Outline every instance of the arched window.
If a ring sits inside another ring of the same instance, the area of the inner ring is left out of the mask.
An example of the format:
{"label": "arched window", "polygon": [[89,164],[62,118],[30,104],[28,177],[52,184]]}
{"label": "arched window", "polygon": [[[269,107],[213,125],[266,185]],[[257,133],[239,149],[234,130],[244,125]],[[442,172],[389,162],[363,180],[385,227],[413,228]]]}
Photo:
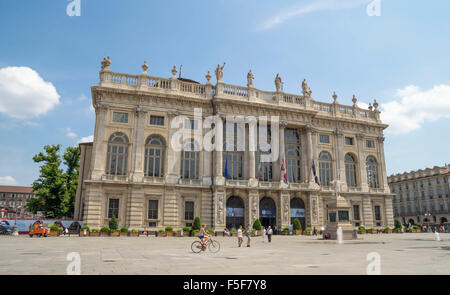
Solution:
{"label": "arched window", "polygon": [[163,138],[157,135],[152,135],[147,138],[145,145],[145,155],[144,170],[145,176],[149,176],[162,177],[164,176],[165,150],[166,146],[165,147],[165,142]]}
{"label": "arched window", "polygon": [[349,154],[346,154],[345,157],[345,167],[347,186],[350,187],[356,187],[356,162],[353,156]]}
{"label": "arched window", "polygon": [[368,183],[369,187],[374,188],[378,188],[378,167],[376,159],[372,156],[368,156],[366,160],[367,178]]}
{"label": "arched window", "polygon": [[120,132],[114,132],[110,137],[108,141],[107,157],[106,162],[106,174],[113,175],[126,175],[127,173],[128,146],[128,139],[126,135]]}
{"label": "arched window", "polygon": [[326,152],[327,151],[322,151],[319,155],[319,172],[320,184],[324,186],[329,186],[333,178],[332,169],[332,159],[330,153]]}
{"label": "arched window", "polygon": [[286,164],[286,168],[289,182],[297,183],[301,183],[301,163],[300,144],[300,140],[299,135],[297,130],[293,129],[285,129],[285,146]]}
{"label": "arched window", "polygon": [[200,149],[197,143],[193,139],[189,139],[184,142],[181,153],[181,179],[199,179],[199,175]]}
{"label": "arched window", "polygon": [[243,162],[244,148],[240,146],[238,141],[239,135],[243,132],[245,140],[245,129],[238,129],[238,124],[234,122],[233,131],[233,135],[231,138],[231,129],[229,139],[227,136],[226,124],[223,125],[223,142],[224,140],[223,149],[223,175],[228,179],[232,179],[236,180],[239,179],[243,179],[243,170],[242,166]]}

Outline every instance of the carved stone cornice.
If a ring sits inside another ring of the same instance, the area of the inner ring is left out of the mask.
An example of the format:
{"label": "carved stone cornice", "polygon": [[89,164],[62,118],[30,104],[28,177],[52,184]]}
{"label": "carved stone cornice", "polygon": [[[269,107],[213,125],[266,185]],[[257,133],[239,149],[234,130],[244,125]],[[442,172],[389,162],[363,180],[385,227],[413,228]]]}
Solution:
{"label": "carved stone cornice", "polygon": [[356,136],[357,140],[362,140],[365,136],[365,134],[361,133],[356,133]]}
{"label": "carved stone cornice", "polygon": [[377,139],[380,144],[384,142],[385,138],[384,136],[378,136]]}

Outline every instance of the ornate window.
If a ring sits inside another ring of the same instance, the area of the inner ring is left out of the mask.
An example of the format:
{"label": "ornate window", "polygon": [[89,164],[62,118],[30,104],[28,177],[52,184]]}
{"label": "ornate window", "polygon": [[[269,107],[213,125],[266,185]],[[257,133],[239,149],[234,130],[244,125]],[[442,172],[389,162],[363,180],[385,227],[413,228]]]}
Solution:
{"label": "ornate window", "polygon": [[145,145],[145,155],[144,170],[145,176],[163,177],[164,175],[165,151],[166,147],[163,138],[157,135],[152,135],[147,138]]}
{"label": "ornate window", "polygon": [[223,150],[223,175],[228,179],[243,179],[243,166],[242,168],[243,160],[243,154],[244,156],[243,148],[238,147],[238,124],[234,123],[233,137],[231,137],[231,129],[229,139],[227,136],[226,124],[223,125]]}
{"label": "ornate window", "polygon": [[346,154],[345,157],[345,169],[347,185],[349,187],[356,187],[356,164],[355,160],[353,156],[349,154]]}
{"label": "ornate window", "polygon": [[285,144],[286,164],[286,168],[289,182],[297,183],[301,183],[301,163],[300,142],[300,138],[297,130],[293,129],[285,129]]}
{"label": "ornate window", "polygon": [[181,152],[181,179],[199,179],[199,168],[200,156],[199,147],[197,143],[192,139],[187,139],[183,145],[183,148]]}
{"label": "ornate window", "polygon": [[112,218],[114,215],[117,219],[119,216],[119,199],[109,199],[108,212],[108,218]]}
{"label": "ornate window", "polygon": [[325,186],[329,186],[333,178],[332,169],[332,159],[330,153],[326,152],[327,151],[322,151],[319,155],[319,172],[320,184]]}
{"label": "ornate window", "polygon": [[378,188],[379,184],[378,183],[378,165],[376,160],[375,157],[371,156],[368,156],[366,160],[367,178],[368,183],[369,187],[374,188]]}
{"label": "ornate window", "polygon": [[114,132],[110,137],[108,143],[106,165],[106,174],[113,175],[127,175],[128,146],[128,139],[126,135],[120,132]]}
{"label": "ornate window", "polygon": [[270,125],[267,125],[267,136],[261,136],[258,131],[258,138],[257,151],[255,155],[257,165],[256,166],[256,174],[259,178],[260,181],[272,181],[273,177],[273,168],[272,161],[265,161],[267,157],[263,157],[263,155],[271,155],[271,150],[268,145],[270,145],[271,141],[271,129]]}

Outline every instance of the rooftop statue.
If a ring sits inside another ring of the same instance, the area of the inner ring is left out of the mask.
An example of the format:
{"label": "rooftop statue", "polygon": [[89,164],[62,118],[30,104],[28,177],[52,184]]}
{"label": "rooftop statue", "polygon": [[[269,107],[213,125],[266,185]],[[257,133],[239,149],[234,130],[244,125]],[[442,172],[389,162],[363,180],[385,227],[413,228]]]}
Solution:
{"label": "rooftop statue", "polygon": [[307,97],[311,97],[312,92],[306,82],[306,79],[304,79],[302,83],[302,91],[304,96]]}
{"label": "rooftop statue", "polygon": [[253,87],[253,81],[254,77],[252,73],[251,68],[247,75],[247,86],[249,87]]}
{"label": "rooftop statue", "polygon": [[275,80],[276,92],[281,92],[282,90],[282,80],[278,73],[277,74]]}
{"label": "rooftop statue", "polygon": [[101,70],[104,71],[109,71],[109,66],[111,65],[111,61],[109,55],[106,59],[105,57],[104,59],[101,63]]}
{"label": "rooftop statue", "polygon": [[222,82],[223,74],[223,69],[226,63],[224,62],[223,66],[221,66],[218,64],[216,69],[215,72],[216,77],[217,81],[218,82]]}

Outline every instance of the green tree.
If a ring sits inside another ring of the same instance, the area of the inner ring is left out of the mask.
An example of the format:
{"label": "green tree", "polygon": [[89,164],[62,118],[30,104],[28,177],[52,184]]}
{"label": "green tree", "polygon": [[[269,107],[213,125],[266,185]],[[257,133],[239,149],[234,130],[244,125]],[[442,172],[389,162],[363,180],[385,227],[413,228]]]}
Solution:
{"label": "green tree", "polygon": [[116,218],[115,215],[113,215],[109,222],[109,229],[112,231],[114,231],[118,229],[118,223]]}
{"label": "green tree", "polygon": [[253,228],[256,230],[260,230],[262,229],[262,225],[259,219],[256,219],[253,225]]}
{"label": "green tree", "polygon": [[40,173],[39,178],[33,182],[32,186],[36,197],[27,202],[27,209],[32,212],[43,211],[45,218],[55,218],[72,217],[76,191],[80,153],[77,147],[68,147],[63,155],[64,163],[67,169],[65,174],[60,167],[62,162],[60,154],[61,145],[48,145],[44,146],[44,152],[39,153],[33,157],[34,162],[42,164],[39,169]]}
{"label": "green tree", "polygon": [[394,228],[397,229],[401,229],[403,227],[401,221],[398,219],[396,219],[394,224]]}
{"label": "green tree", "polygon": [[194,220],[194,222],[192,228],[194,230],[200,230],[201,226],[201,222],[199,217],[197,215]]}
{"label": "green tree", "polygon": [[293,224],[293,229],[296,230],[301,230],[302,228],[301,224],[298,218],[295,218]]}

